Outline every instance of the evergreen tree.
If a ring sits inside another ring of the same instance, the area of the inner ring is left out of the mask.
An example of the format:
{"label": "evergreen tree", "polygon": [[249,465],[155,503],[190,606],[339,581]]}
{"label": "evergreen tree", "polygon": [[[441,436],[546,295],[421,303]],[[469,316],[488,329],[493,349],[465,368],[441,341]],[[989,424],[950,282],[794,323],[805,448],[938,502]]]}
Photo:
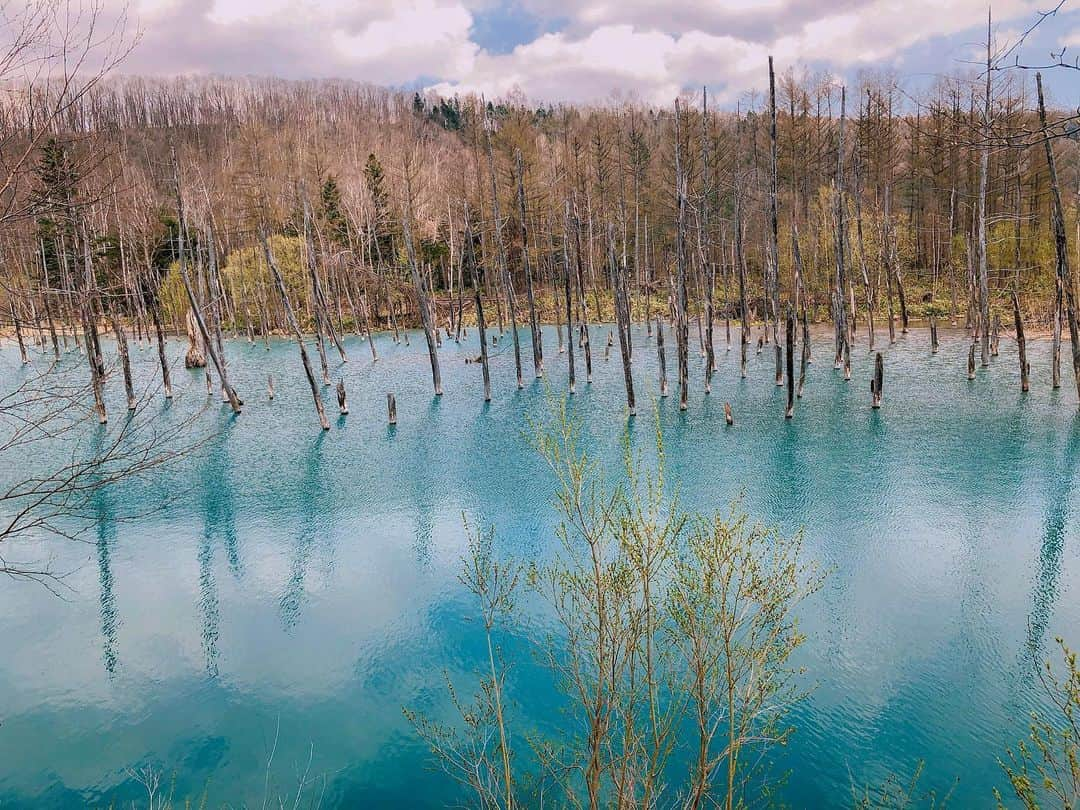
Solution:
{"label": "evergreen tree", "polygon": [[365,164],[364,172],[365,182],[372,201],[373,213],[371,220],[371,235],[379,256],[385,262],[391,262],[393,254],[393,242],[390,224],[389,195],[385,187],[385,175],[382,165],[374,153],[370,153]]}
{"label": "evergreen tree", "polygon": [[343,208],[340,188],[334,175],[329,175],[322,186],[320,194],[320,215],[327,238],[334,243],[341,245],[348,245],[348,224]]}

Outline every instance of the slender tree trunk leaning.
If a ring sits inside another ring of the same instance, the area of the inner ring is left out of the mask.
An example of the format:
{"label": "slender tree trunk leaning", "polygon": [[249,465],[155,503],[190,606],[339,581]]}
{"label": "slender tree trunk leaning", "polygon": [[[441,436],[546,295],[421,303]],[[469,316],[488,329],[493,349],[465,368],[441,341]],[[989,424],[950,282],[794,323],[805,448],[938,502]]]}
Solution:
{"label": "slender tree trunk leaning", "polygon": [[319,386],[313,373],[301,330],[298,322],[282,276],[272,252],[269,243],[265,230],[260,228],[260,238],[263,248],[265,258],[274,280],[285,311],[285,315],[297,341],[302,363],[309,385],[320,424],[323,430],[329,430],[330,426],[321,397]]}
{"label": "slender tree trunk leaning", "polygon": [[230,402],[230,392],[231,388],[228,377],[221,323],[221,311],[220,302],[223,292],[218,271],[217,255],[213,229],[209,227],[206,237],[208,252],[208,263],[211,299],[210,313],[212,322],[211,326],[212,338],[220,364],[218,368],[221,385],[221,397],[223,402]]}
{"label": "slender tree trunk leaning", "polygon": [[128,344],[126,335],[118,317],[114,313],[110,316],[117,344],[118,351],[121,361],[128,411],[132,412],[136,410],[137,403],[133,385]]}
{"label": "slender tree trunk leaning", "polygon": [[172,155],[178,216],[178,240],[179,268],[182,283],[187,294],[190,310],[189,316],[193,318],[205,349],[209,354],[221,380],[234,415],[240,415],[242,404],[236,392],[227,382],[227,374],[224,364],[224,359],[219,355],[202,313],[188,274],[187,263],[187,253],[185,249],[185,237],[186,227],[178,161],[174,151]]}
{"label": "slender tree trunk leaning", "polygon": [[[323,326],[338,352],[342,363],[346,363],[348,360],[346,352],[335,327],[329,312],[329,307],[319,275],[312,231],[310,208],[306,195],[304,199],[305,221],[305,238],[308,255],[309,268],[313,289],[313,302],[317,309],[321,313]],[[337,300],[340,306],[340,295]]]}
{"label": "slender tree trunk leaning", "polygon": [[1080,399],[1080,327],[1078,323],[1076,284],[1069,266],[1064,214],[1057,172],[1055,157],[1047,125],[1041,75],[1037,72],[1036,79],[1039,107],[1040,126],[1048,165],[1051,188],[1051,216],[1055,242],[1056,258],[1056,273],[1062,287],[1064,318],[1068,322],[1072,350],[1074,375],[1079,399]]}
{"label": "slender tree trunk leaning", "polygon": [[441,375],[434,331],[428,299],[426,285],[421,277],[413,240],[411,222],[412,214],[411,203],[406,207],[402,220],[403,233],[410,270],[417,295],[417,300],[428,349],[435,396],[442,396],[443,392],[441,380]]}
{"label": "slender tree trunk leaning", "polygon": [[156,334],[158,355],[162,376],[163,391],[166,399],[171,399],[173,394],[169,366],[166,351],[166,343],[162,323],[160,302],[155,301],[149,307]]}
{"label": "slender tree trunk leaning", "polygon": [[1030,369],[1026,353],[1026,341],[1021,311],[1017,292],[1012,292],[1015,334],[1018,350],[1018,356],[1021,384],[1021,391],[1026,394],[1029,390],[1029,377]]}
{"label": "slender tree trunk leaning", "polygon": [[325,323],[328,319],[317,294],[318,280],[314,246],[311,234],[310,212],[305,198],[304,203],[304,247],[305,259],[312,287],[311,297],[312,301],[314,334],[317,351],[319,358],[323,386],[328,387],[331,383],[324,338],[325,328]]}

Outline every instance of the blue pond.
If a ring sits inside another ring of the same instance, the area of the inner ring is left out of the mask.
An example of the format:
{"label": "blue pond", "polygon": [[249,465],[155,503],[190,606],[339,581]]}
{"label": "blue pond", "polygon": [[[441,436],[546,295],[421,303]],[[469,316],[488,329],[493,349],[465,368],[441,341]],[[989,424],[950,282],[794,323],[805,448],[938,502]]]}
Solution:
{"label": "blue pond", "polygon": [[[338,421],[332,388],[324,392],[333,429],[319,432],[294,342],[227,345],[236,385],[247,404],[238,420],[206,395],[201,373],[184,371],[180,342],[170,342],[178,395],[170,407],[158,396],[150,407],[162,429],[199,413],[190,432],[206,443],[146,480],[121,483],[96,498],[96,522],[82,543],[56,539],[9,543],[7,559],[44,559],[65,576],[58,596],[33,583],[0,581],[0,805],[53,808],[117,805],[146,796],[137,774],[150,764],[174,796],[260,806],[266,794],[293,793],[305,773],[323,806],[441,807],[460,798],[449,778],[436,770],[401,712],[404,705],[448,718],[444,673],[465,683],[482,656],[482,637],[457,574],[467,542],[461,519],[495,526],[499,551],[533,560],[555,545],[552,477],[529,444],[529,420],[566,389],[566,355],[556,354],[554,329],[546,328],[546,379],[516,390],[509,335],[499,341],[492,360],[493,402],[483,404],[479,366],[464,363],[477,350],[475,329],[461,346],[446,341],[441,351],[445,396],[433,399],[423,336],[413,332],[409,347],[378,337],[379,362],[373,364],[365,341],[349,339],[350,362],[332,372],[348,386],[351,414]],[[1074,390],[1049,387],[1049,346],[1031,342],[1032,391],[1020,395],[1013,343],[970,383],[963,336],[949,333],[934,356],[921,329],[886,348],[885,406],[869,408],[872,358],[859,345],[850,384],[831,368],[827,335],[822,332],[794,420],[783,419],[783,391],[772,384],[772,354],[751,355],[748,379],[739,379],[737,354],[717,336],[719,364],[711,396],[703,394],[701,357],[692,353],[690,409],[680,414],[675,396],[657,400],[655,345],[638,329],[634,342],[639,414],[630,428],[631,442],[646,449],[653,440],[654,403],[664,434],[668,479],[688,508],[722,508],[738,495],[752,518],[805,532],[805,553],[832,571],[825,585],[801,610],[808,698],[793,713],[795,733],[776,765],[791,772],[782,797],[795,807],[847,806],[853,785],[911,774],[925,760],[921,787],[953,792],[955,806],[986,806],[1003,781],[995,759],[1025,734],[1027,712],[1044,703],[1033,660],[1054,657],[1056,634],[1080,647],[1080,497],[1076,489],[1080,434]],[[594,383],[585,385],[581,353],[573,406],[593,456],[615,469],[627,423],[617,346],[608,360],[595,332]],[[503,640],[515,663],[508,687],[522,726],[540,726],[559,709],[548,676],[532,659],[520,634]],[[27,453],[26,465],[0,471],[4,481],[71,456],[74,436]],[[156,352],[132,347],[136,378],[144,386],[156,380]],[[5,391],[28,374],[9,345],[0,354]],[[122,416],[119,379],[110,384],[111,431]],[[386,427],[385,392],[397,392],[399,425]],[[737,424],[725,427],[723,402],[732,403]],[[268,402],[265,378],[273,373],[278,396]],[[101,441],[89,426],[79,440]],[[532,360],[523,330],[523,361]]]}

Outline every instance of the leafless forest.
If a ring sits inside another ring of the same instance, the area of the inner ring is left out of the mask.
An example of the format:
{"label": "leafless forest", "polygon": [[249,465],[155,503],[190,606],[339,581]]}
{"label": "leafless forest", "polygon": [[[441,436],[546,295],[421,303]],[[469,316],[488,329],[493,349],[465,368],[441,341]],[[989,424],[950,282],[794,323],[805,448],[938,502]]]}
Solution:
{"label": "leafless forest", "polygon": [[[110,74],[128,44],[118,32],[84,48],[96,70],[74,69],[8,85],[3,120],[5,168],[0,223],[5,315],[25,357],[79,347],[87,357],[99,419],[108,419],[101,391],[116,367],[135,408],[127,343],[157,344],[165,397],[170,395],[168,339],[184,336],[187,366],[204,367],[237,413],[243,403],[228,381],[222,340],[230,336],[256,341],[278,334],[295,336],[324,426],[318,389],[346,357],[343,336],[424,326],[436,395],[442,393],[437,347],[445,340],[475,340],[478,319],[514,344],[518,385],[564,353],[589,376],[594,348],[617,333],[633,413],[631,322],[671,334],[682,407],[690,385],[710,386],[718,346],[748,348],[776,352],[776,383],[794,387],[794,350],[806,364],[810,322],[833,323],[836,367],[849,375],[851,350],[873,351],[921,321],[936,350],[938,322],[967,329],[972,341],[969,373],[998,351],[1002,334],[1018,337],[1022,386],[1028,387],[1023,330],[1047,330],[1054,336],[1054,385],[1060,385],[1060,346],[1071,347],[1075,377],[1080,371],[1074,271],[1080,176],[1077,115],[1043,98],[1041,80],[988,35],[985,63],[915,90],[884,74],[866,74],[852,87],[761,58],[761,92],[715,106],[704,90],[657,109],[626,101],[589,107],[539,106],[520,99],[442,98],[339,81],[213,78],[145,79]],[[705,380],[688,380],[690,351],[705,356]],[[105,362],[101,335],[116,338],[118,363]],[[542,343],[540,323],[556,324],[558,347]],[[308,356],[304,336],[313,333],[319,369]],[[486,335],[478,359],[487,375]]]}

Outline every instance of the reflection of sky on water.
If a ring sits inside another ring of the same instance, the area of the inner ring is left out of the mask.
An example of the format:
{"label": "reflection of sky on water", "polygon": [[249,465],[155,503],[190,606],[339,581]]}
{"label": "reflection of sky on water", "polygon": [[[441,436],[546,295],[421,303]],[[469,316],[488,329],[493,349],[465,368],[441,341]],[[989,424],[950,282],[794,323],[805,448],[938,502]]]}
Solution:
{"label": "reflection of sky on water", "polygon": [[[442,670],[464,679],[481,653],[456,574],[466,544],[460,516],[496,525],[499,547],[531,560],[552,548],[551,477],[529,446],[527,416],[544,408],[544,383],[515,391],[509,336],[493,352],[493,402],[484,406],[479,367],[463,363],[477,341],[471,329],[467,347],[443,342],[444,398],[434,403],[422,340],[407,348],[382,338],[377,365],[356,338],[343,369],[352,413],[321,435],[292,343],[228,346],[245,411],[235,422],[215,404],[202,419],[220,426],[205,447],[150,480],[106,490],[93,503],[98,520],[89,543],[50,545],[55,565],[72,571],[64,601],[31,586],[9,583],[0,588],[7,652],[0,662],[0,799],[55,807],[124,800],[138,793],[125,769],[151,761],[175,774],[178,792],[261,802],[266,757],[280,722],[275,783],[289,790],[313,747],[313,771],[326,775],[330,803],[444,802],[450,795],[401,716],[402,704],[447,717]],[[794,769],[786,795],[795,806],[820,806],[849,795],[850,775],[871,780],[926,760],[925,785],[947,789],[957,775],[959,804],[983,803],[999,779],[994,757],[1024,733],[1023,715],[1040,698],[1031,689],[1031,653],[1053,655],[1053,636],[1080,625],[1074,482],[1080,445],[1071,392],[1046,390],[1046,345],[1032,345],[1033,391],[1021,399],[1009,345],[974,384],[964,379],[964,344],[950,336],[932,358],[918,330],[886,353],[885,408],[869,409],[870,356],[857,351],[853,382],[844,384],[819,348],[793,422],[783,420],[783,390],[772,385],[772,354],[750,355],[749,379],[738,378],[738,346],[726,353],[721,325],[712,396],[701,394],[701,357],[691,352],[691,409],[678,413],[676,391],[658,404],[670,481],[687,507],[721,507],[740,493],[750,515],[790,530],[805,526],[807,552],[835,571],[801,616],[809,640],[800,657],[816,690],[795,712],[797,732],[780,763]],[[581,352],[574,405],[590,447],[612,470],[620,459],[623,400],[618,356],[594,358],[594,385],[585,385]],[[558,722],[551,687],[515,637],[504,641],[518,659],[510,686],[522,727]],[[650,457],[656,349],[640,330],[634,341],[639,412],[630,440]],[[206,404],[200,375],[177,370],[182,396],[161,417],[163,424]],[[562,391],[567,371],[552,328],[546,332],[546,384]],[[399,427],[385,427],[385,392],[398,394]],[[153,375],[157,356],[134,350],[137,375]],[[120,519],[169,497],[176,499],[137,521]],[[8,380],[21,372],[9,348],[0,357]],[[267,403],[264,379],[273,368],[278,397]],[[724,427],[723,402],[734,406],[736,427]]]}

